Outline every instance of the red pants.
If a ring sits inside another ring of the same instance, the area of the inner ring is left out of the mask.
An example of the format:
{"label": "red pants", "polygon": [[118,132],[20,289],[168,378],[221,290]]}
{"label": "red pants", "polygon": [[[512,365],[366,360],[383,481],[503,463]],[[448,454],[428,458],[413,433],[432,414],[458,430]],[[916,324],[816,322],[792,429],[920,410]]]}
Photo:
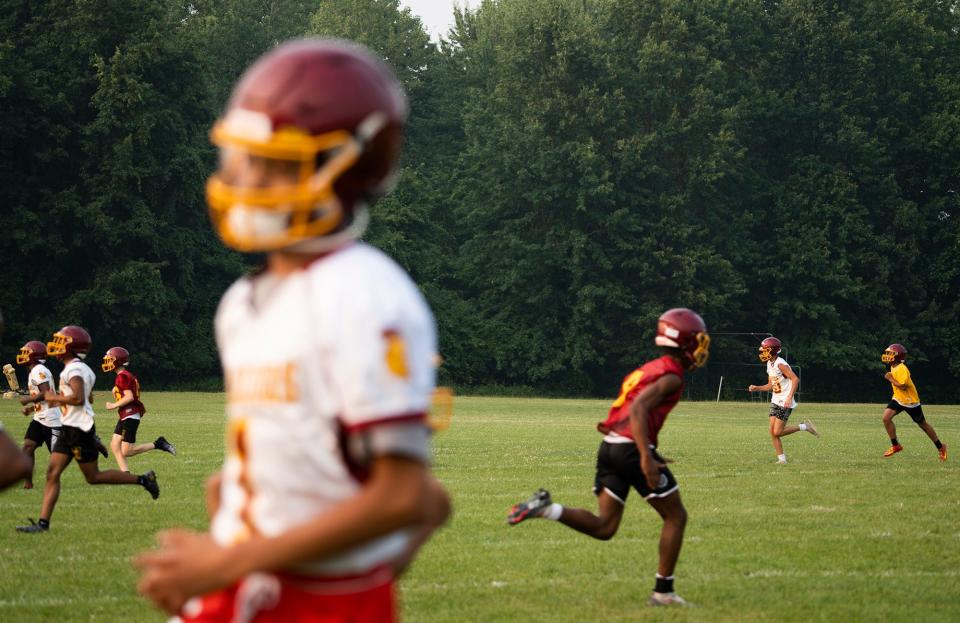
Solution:
{"label": "red pants", "polygon": [[193,600],[184,607],[181,618],[184,623],[396,623],[393,583],[389,573],[376,573],[362,578],[330,581],[281,575],[255,574],[229,587]]}

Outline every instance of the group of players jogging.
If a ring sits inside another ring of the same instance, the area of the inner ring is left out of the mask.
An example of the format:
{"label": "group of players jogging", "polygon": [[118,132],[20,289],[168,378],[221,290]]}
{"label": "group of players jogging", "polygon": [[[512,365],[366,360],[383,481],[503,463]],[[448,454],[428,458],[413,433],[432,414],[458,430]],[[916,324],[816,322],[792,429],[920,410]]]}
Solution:
{"label": "group of players jogging", "polygon": [[[28,369],[27,393],[19,396],[23,416],[33,417],[26,431],[22,450],[30,465],[24,481],[24,489],[33,489],[34,454],[37,448],[44,444],[50,452],[39,519],[17,527],[19,532],[34,533],[48,531],[52,515],[59,497],[62,473],[74,458],[89,484],[136,484],[142,486],[157,500],[160,491],[155,472],[151,470],[139,475],[130,474],[126,458],[152,450],[159,450],[175,455],[176,448],[161,435],[152,443],[136,444],[137,431],[146,410],[140,398],[139,379],[127,369],[131,355],[124,347],[115,346],[106,351],[101,366],[103,372],[116,372],[113,390],[114,401],[106,401],[105,408],[118,411],[118,418],[110,445],[119,470],[99,470],[99,454],[108,457],[108,453],[97,434],[94,422],[93,391],[96,375],[84,361],[92,345],[90,334],[83,327],[68,325],[54,333],[51,341],[45,344],[35,340],[26,342],[17,354],[16,363]],[[58,385],[54,383],[53,375],[46,363],[47,357],[55,357],[63,363]]]}
{"label": "group of players jogging", "polygon": [[[251,621],[386,623],[397,620],[394,580],[451,512],[449,495],[431,472],[429,412],[438,362],[436,323],[424,297],[407,273],[385,254],[361,241],[372,201],[389,191],[397,172],[408,106],[400,81],[382,61],[361,46],[338,40],[305,39],[283,43],[262,56],[242,75],[210,136],[220,152],[219,168],[207,182],[206,195],[214,229],[226,245],[238,251],[264,254],[264,270],[242,277],[225,293],[215,318],[216,339],[226,383],[227,440],[222,468],[207,479],[206,500],[210,523],[206,531],[170,530],[158,534],[158,547],[136,557],[140,593],[184,623]],[[650,605],[687,605],[673,590],[674,572],[687,519],[676,480],[657,451],[658,434],[683,391],[685,373],[705,365],[711,341],[702,317],[688,308],[674,308],[660,316],[654,341],[664,353],[630,373],[598,431],[602,434],[594,486],[600,513],[561,506],[544,490],[509,510],[510,525],[532,518],[552,519],[600,540],[616,534],[631,487],[663,517],[659,562]],[[99,471],[91,394],[95,374],[83,361],[92,343],[86,330],[71,325],[58,331],[49,345],[26,344],[19,359],[31,368],[30,395],[22,401],[35,412],[27,443],[49,443],[52,451],[39,522],[17,529],[30,534],[47,531],[64,469],[74,457],[90,484],[140,484],[156,499],[160,492],[153,470],[137,476],[124,471],[126,457],[152,449],[175,451],[162,437],[152,444],[134,445],[138,418],[144,413],[136,380],[126,369],[129,354],[119,347],[108,350],[102,369],[117,370],[116,400],[105,406],[121,412],[112,443],[121,470]],[[767,364],[768,382],[750,391],[772,391],[770,430],[780,463],[786,462],[780,438],[802,430],[819,435],[810,421],[788,428],[798,382],[775,340],[764,340],[759,353]],[[903,409],[924,427],[919,399],[903,360],[907,351],[895,343],[888,348],[894,397],[883,417],[893,444],[887,455],[901,451],[891,417]],[[57,356],[64,364],[57,393],[42,359]],[[946,448],[927,424],[925,429],[946,461]]]}

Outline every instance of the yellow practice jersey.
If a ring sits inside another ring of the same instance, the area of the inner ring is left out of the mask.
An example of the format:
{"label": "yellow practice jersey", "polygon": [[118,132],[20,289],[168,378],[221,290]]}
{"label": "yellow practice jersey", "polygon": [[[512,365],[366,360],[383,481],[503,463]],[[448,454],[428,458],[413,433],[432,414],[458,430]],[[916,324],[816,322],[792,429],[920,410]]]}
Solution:
{"label": "yellow practice jersey", "polygon": [[909,369],[904,363],[892,367],[890,371],[891,376],[900,384],[908,386],[904,389],[900,389],[892,385],[893,391],[893,400],[905,406],[912,406],[920,404],[920,401],[917,389],[912,380]]}

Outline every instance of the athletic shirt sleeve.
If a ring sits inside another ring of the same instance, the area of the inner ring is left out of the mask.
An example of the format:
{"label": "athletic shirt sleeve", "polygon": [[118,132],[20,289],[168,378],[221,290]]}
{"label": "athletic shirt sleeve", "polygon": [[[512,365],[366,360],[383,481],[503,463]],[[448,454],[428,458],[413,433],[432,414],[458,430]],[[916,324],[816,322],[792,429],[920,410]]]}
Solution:
{"label": "athletic shirt sleeve", "polygon": [[365,282],[362,287],[348,287],[352,297],[345,298],[337,313],[336,325],[341,329],[328,337],[331,341],[331,370],[341,403],[340,419],[349,432],[388,422],[423,421],[429,406],[435,381],[436,331],[433,317],[422,295],[407,275],[388,258],[376,252],[364,255],[351,274],[357,279]]}

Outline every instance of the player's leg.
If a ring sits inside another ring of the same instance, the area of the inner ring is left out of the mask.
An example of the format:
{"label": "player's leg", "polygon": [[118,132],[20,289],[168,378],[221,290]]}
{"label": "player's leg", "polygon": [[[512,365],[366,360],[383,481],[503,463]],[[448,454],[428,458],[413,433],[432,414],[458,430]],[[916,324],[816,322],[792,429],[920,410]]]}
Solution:
{"label": "player's leg", "polygon": [[938,451],[940,461],[946,461],[947,457],[947,452],[946,445],[942,443],[933,427],[926,421],[920,405],[912,408],[906,409],[913,420],[927,435],[934,444]]}
{"label": "player's leg", "polygon": [[156,475],[152,470],[141,475],[137,475],[118,470],[112,470],[100,471],[98,464],[98,453],[95,432],[91,431],[79,435],[77,454],[78,464],[87,482],[92,485],[113,484],[139,485],[144,487],[155,500],[159,497],[159,487],[156,480]]}
{"label": "player's leg", "polygon": [[884,454],[885,457],[889,457],[898,452],[903,450],[897,438],[896,427],[892,419],[903,409],[896,403],[892,401],[884,410],[882,418],[883,423],[891,442],[891,446]]}
{"label": "player's leg", "polygon": [[34,487],[33,480],[33,475],[35,463],[35,451],[38,445],[34,440],[28,437],[24,439],[22,450],[29,463],[29,470],[28,474],[24,479],[23,489],[31,489]]}
{"label": "player's leg", "polygon": [[584,534],[600,540],[609,540],[616,534],[623,515],[624,503],[605,489],[599,492],[597,496],[598,504],[598,515],[586,509],[561,507],[557,521]]}
{"label": "player's leg", "polygon": [[52,515],[59,497],[60,489],[60,479],[63,471],[73,458],[63,447],[54,446],[47,469],[44,493],[39,519],[36,523],[30,518],[30,525],[17,526],[17,532],[34,533],[48,531]]}
{"label": "player's leg", "polygon": [[646,501],[656,510],[663,520],[659,544],[659,556],[655,587],[649,605],[689,605],[676,594],[673,585],[675,569],[682,546],[683,538],[688,516],[680,498],[679,489],[661,497],[649,496]]}
{"label": "player's leg", "polygon": [[639,453],[634,443],[615,444],[603,441],[598,449],[595,479],[593,490],[597,498],[599,513],[595,514],[585,509],[560,507],[557,520],[566,525],[584,534],[600,540],[608,540],[615,535],[621,522],[626,501],[632,484],[642,480]]}
{"label": "player's leg", "polygon": [[786,463],[786,458],[783,449],[782,443],[780,439],[780,433],[783,427],[783,421],[772,414],[769,418],[770,426],[769,430],[774,449],[778,457],[778,461],[782,463]]}
{"label": "player's leg", "polygon": [[110,448],[117,463],[118,467],[121,471],[127,472],[129,471],[122,448],[122,436],[116,433],[113,433],[110,444]]}

